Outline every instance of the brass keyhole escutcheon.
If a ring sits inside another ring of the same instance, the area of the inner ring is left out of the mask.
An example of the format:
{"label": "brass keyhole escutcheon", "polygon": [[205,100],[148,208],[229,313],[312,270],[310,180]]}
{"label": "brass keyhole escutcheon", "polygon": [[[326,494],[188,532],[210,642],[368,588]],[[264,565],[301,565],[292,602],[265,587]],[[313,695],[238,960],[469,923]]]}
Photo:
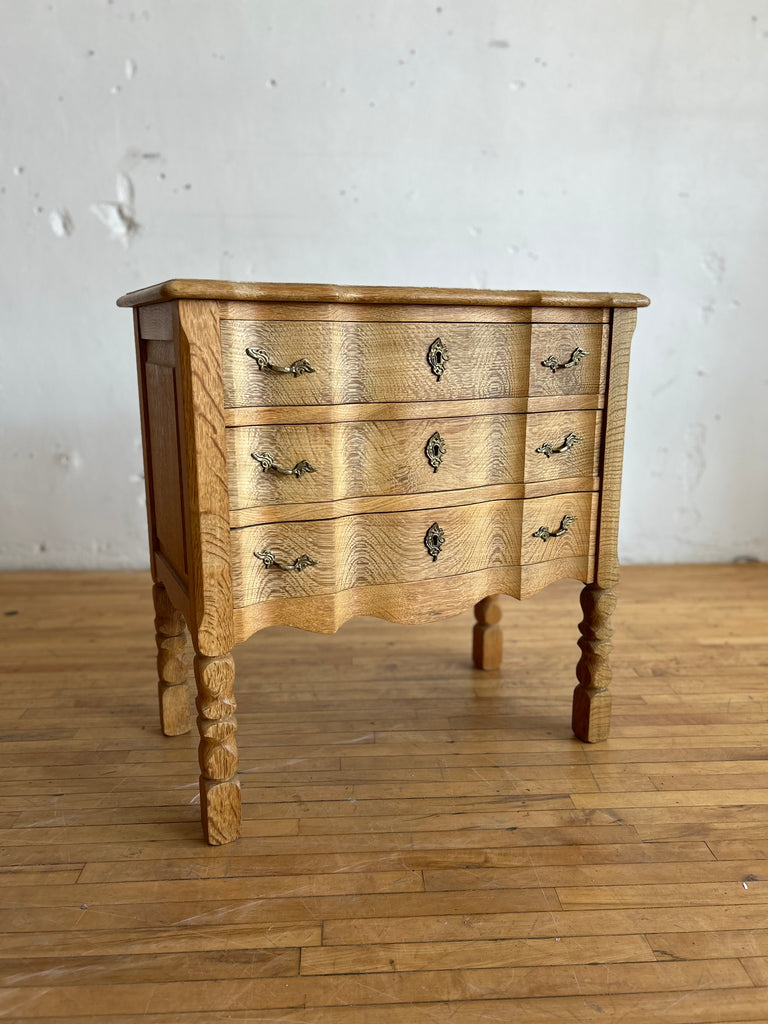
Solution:
{"label": "brass keyhole escutcheon", "polygon": [[428,350],[427,355],[427,360],[433,373],[436,377],[438,382],[440,382],[449,358],[447,347],[440,337],[433,341]]}
{"label": "brass keyhole escutcheon", "polygon": [[427,442],[425,449],[425,454],[435,473],[441,464],[446,451],[446,442],[437,430],[430,437]]}
{"label": "brass keyhole escutcheon", "polygon": [[440,553],[445,540],[445,533],[438,523],[434,522],[429,528],[424,539],[424,543],[434,563]]}

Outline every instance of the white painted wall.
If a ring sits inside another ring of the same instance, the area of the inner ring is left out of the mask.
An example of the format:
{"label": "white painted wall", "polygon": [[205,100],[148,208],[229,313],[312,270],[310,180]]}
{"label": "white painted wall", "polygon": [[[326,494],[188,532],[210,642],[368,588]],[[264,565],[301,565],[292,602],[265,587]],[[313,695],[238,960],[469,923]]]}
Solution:
{"label": "white painted wall", "polygon": [[645,291],[654,304],[640,314],[632,361],[620,549],[626,562],[719,560],[768,554],[766,279],[768,275],[768,4],[761,0],[142,0],[0,0],[0,411],[0,566],[25,568],[144,566],[148,560],[131,317],[113,303],[126,290],[174,276],[352,283]]}

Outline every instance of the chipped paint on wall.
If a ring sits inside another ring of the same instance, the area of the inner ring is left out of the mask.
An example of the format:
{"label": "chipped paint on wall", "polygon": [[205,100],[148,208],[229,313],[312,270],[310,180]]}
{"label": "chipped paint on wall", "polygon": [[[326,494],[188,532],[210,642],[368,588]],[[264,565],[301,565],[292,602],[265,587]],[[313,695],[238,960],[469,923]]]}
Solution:
{"label": "chipped paint on wall", "polygon": [[91,210],[108,230],[110,237],[121,242],[127,247],[141,227],[135,217],[133,184],[128,174],[118,173],[116,179],[116,188],[117,200],[113,202],[104,202],[93,204]]}
{"label": "chipped paint on wall", "polygon": [[654,303],[639,315],[631,366],[620,541],[624,561],[714,560],[768,556],[768,474],[756,471],[755,447],[768,430],[768,384],[763,335],[768,219],[764,110],[768,109],[768,18],[745,0],[701,0],[693,4],[473,0],[472,4],[405,4],[398,0],[328,0],[321,4],[287,4],[282,0],[106,0],[67,5],[45,0],[0,0],[0,66],[8,95],[0,113],[0,255],[4,271],[0,278],[0,466],[4,485],[0,511],[0,567],[145,566],[147,543],[131,317],[113,304],[121,292],[174,276],[421,285],[644,291]]}
{"label": "chipped paint on wall", "polygon": [[[61,238],[70,236],[74,230],[74,224],[70,214],[66,209],[58,209],[50,212],[49,217],[49,222],[51,229],[56,236]],[[42,207],[39,207],[36,212],[42,212]]]}

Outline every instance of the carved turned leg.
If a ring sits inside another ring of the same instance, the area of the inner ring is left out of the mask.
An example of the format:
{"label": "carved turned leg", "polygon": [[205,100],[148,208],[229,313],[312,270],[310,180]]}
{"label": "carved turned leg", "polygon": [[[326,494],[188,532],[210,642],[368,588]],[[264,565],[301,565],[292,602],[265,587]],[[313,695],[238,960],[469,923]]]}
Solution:
{"label": "carved turned leg", "polygon": [[501,608],[498,599],[498,594],[486,598],[476,604],[474,608],[475,612],[476,622],[473,628],[473,659],[476,667],[488,670],[500,668],[502,660],[502,631],[499,624],[502,616]]}
{"label": "carved turned leg", "polygon": [[164,734],[169,736],[182,734],[190,731],[191,725],[187,679],[187,663],[185,658],[186,634],[184,618],[173,606],[164,587],[154,583],[153,590],[157,652],[158,688],[161,727]]}
{"label": "carved turned leg", "polygon": [[212,845],[221,845],[235,840],[240,834],[241,806],[240,782],[237,776],[238,756],[235,736],[237,725],[234,715],[236,704],[234,696],[234,660],[231,654],[215,657],[206,657],[196,653],[194,664],[194,670],[197,687],[196,707],[198,711],[197,724],[200,735],[199,760],[201,770],[200,787],[202,822],[206,840]]}
{"label": "carved turned leg", "polygon": [[610,727],[611,697],[608,688],[612,675],[610,663],[613,629],[609,621],[616,605],[616,597],[613,590],[601,588],[595,585],[588,585],[582,590],[580,599],[584,617],[578,628],[582,635],[578,642],[582,652],[576,671],[579,682],[574,691],[573,702],[572,727],[576,737],[588,742],[600,742],[608,737]]}

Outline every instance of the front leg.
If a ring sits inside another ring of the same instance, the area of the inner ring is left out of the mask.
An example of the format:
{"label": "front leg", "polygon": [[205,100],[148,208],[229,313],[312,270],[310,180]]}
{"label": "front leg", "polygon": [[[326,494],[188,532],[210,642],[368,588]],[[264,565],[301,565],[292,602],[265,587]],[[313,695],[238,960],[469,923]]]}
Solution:
{"label": "front leg", "polygon": [[499,624],[502,616],[498,595],[487,597],[476,604],[474,609],[476,620],[473,630],[473,659],[476,667],[487,670],[498,669],[502,661],[502,631]]}
{"label": "front leg", "polygon": [[158,691],[161,726],[163,733],[168,736],[179,735],[190,731],[191,725],[189,692],[187,683],[186,636],[185,622],[181,613],[173,605],[164,586],[154,583],[152,592],[155,610],[155,621],[157,652]]}
{"label": "front leg", "polygon": [[215,657],[206,657],[197,653],[193,662],[198,695],[195,703],[198,711],[197,723],[200,736],[199,750],[201,815],[205,837],[210,845],[221,845],[237,839],[240,833],[241,811],[240,783],[237,777],[238,755],[235,736],[237,725],[234,715],[236,708],[234,693],[234,659],[231,653]]}
{"label": "front leg", "polygon": [[578,738],[587,742],[600,742],[608,737],[610,727],[611,697],[608,687],[612,677],[610,658],[613,630],[610,619],[616,605],[615,591],[591,584],[583,588],[580,599],[584,617],[578,628],[582,634],[578,642],[582,652],[576,671],[579,682],[574,691],[573,700],[572,729]]}

